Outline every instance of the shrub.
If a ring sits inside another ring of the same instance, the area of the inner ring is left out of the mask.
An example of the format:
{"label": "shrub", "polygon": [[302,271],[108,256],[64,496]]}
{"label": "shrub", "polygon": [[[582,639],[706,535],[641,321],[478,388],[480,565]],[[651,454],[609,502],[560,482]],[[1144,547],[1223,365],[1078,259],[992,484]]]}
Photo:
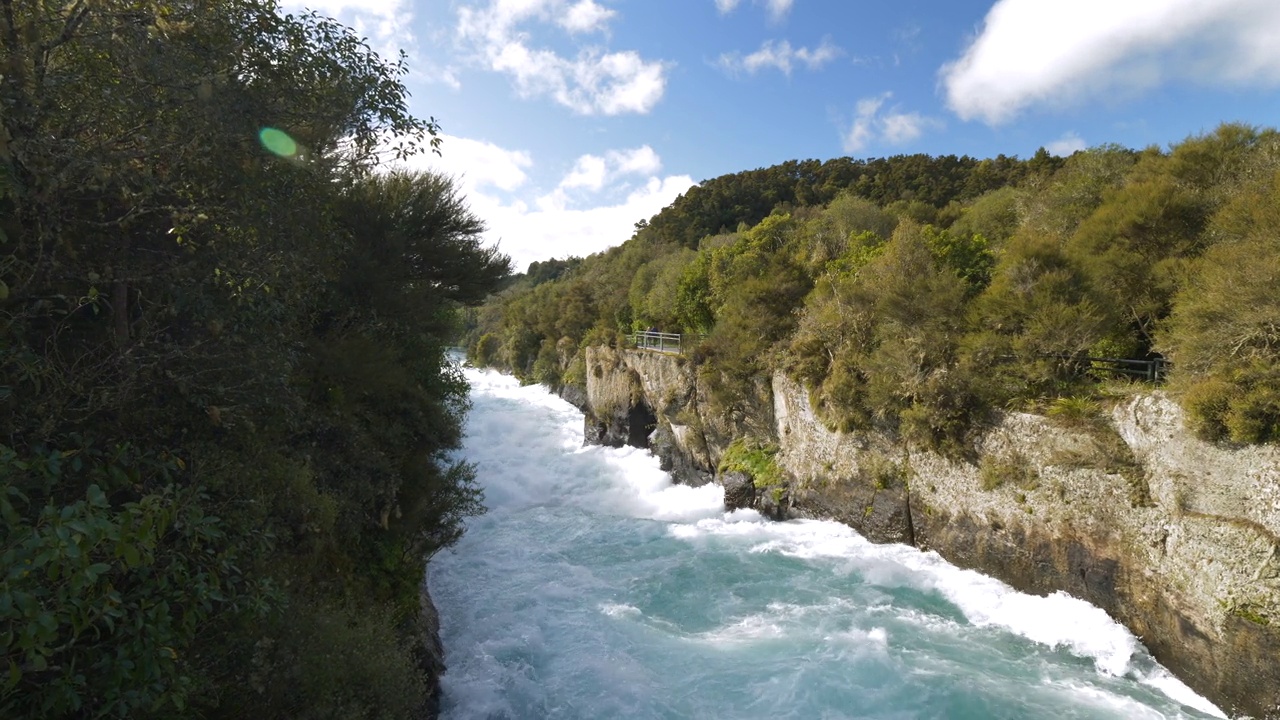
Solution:
{"label": "shrub", "polygon": [[1206,377],[1193,382],[1183,381],[1179,383],[1182,389],[1180,397],[1181,404],[1185,410],[1188,424],[1199,437],[1211,441],[1224,440],[1230,435],[1225,422],[1225,417],[1236,389],[1231,382],[1219,377]]}
{"label": "shrub", "polygon": [[718,468],[719,472],[743,472],[750,476],[757,488],[780,486],[783,482],[783,474],[774,458],[778,451],[777,446],[760,444],[755,441],[737,437],[726,449],[720,460]]}
{"label": "shrub", "polygon": [[555,342],[545,338],[542,342],[532,368],[531,379],[535,382],[551,388],[559,387],[561,379],[561,370],[559,356]]}
{"label": "shrub", "polygon": [[[48,450],[25,458],[0,445],[0,566],[6,569],[0,584],[0,664],[7,668],[7,679],[0,688],[0,713],[6,717],[64,717],[91,708],[96,716],[182,715],[197,681],[188,659],[191,645],[216,612],[232,612],[245,598],[245,584],[220,519],[205,512],[206,499],[198,489],[164,483],[167,471],[177,471],[177,466],[123,447],[108,455],[89,448],[71,451]],[[70,501],[38,500],[60,485],[74,485],[90,481],[81,497]],[[113,504],[107,493],[128,498],[130,486],[141,487],[143,482],[161,485],[133,499]]]}
{"label": "shrub", "polygon": [[241,717],[289,717],[298,720],[356,719],[361,720],[410,720],[417,717],[426,697],[426,687],[407,633],[399,633],[394,625],[396,614],[390,607],[356,610],[300,597],[292,599],[288,611],[260,630],[260,638],[246,659],[249,688],[234,699]]}
{"label": "shrub", "polygon": [[478,367],[488,367],[497,362],[501,343],[500,339],[492,333],[484,333],[469,350],[470,361]]}
{"label": "shrub", "polygon": [[1242,443],[1265,443],[1280,440],[1280,383],[1275,378],[1269,381],[1250,378],[1251,382],[1242,382],[1238,394],[1233,396],[1223,417],[1223,423],[1232,440]]}
{"label": "shrub", "polygon": [[1051,401],[1045,411],[1045,415],[1059,425],[1063,427],[1075,428],[1096,426],[1099,422],[1103,422],[1101,415],[1101,408],[1095,400],[1087,397],[1075,396],[1057,398]]}

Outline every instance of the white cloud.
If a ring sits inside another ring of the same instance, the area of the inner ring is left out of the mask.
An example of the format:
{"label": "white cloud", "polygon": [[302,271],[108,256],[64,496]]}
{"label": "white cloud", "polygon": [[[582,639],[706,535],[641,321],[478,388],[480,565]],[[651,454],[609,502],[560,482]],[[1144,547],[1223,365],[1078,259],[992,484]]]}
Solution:
{"label": "white cloud", "polygon": [[532,160],[528,152],[507,150],[489,142],[452,136],[443,135],[440,156],[426,153],[415,158],[411,164],[428,166],[457,178],[464,187],[479,191],[484,188],[494,188],[506,191],[514,191],[529,180],[525,170],[532,167]]}
{"label": "white cloud", "polygon": [[[790,11],[794,4],[794,0],[755,0],[757,4],[761,4],[765,5],[772,20],[778,21],[784,18]],[[723,15],[730,13],[736,9],[740,4],[742,0],[714,0],[718,11]]]}
{"label": "white cloud", "polygon": [[942,127],[942,123],[935,118],[924,116],[916,112],[901,112],[896,105],[883,112],[886,104],[892,97],[892,93],[887,92],[880,95],[861,99],[855,106],[855,117],[848,131],[844,134],[843,145],[845,152],[852,153],[861,151],[877,140],[893,145],[906,144],[920,137],[925,131]]}
{"label": "white cloud", "polygon": [[522,97],[549,96],[562,105],[582,115],[603,114],[646,113],[656,105],[665,91],[665,66],[661,63],[647,63],[637,53],[629,51],[603,54],[593,49],[583,50],[576,59],[563,58],[551,50],[531,50],[521,42],[515,41],[493,49],[489,61],[491,69],[508,74]]}
{"label": "white cloud", "polygon": [[891,113],[880,119],[882,135],[886,142],[895,145],[907,143],[919,137],[933,122],[917,113]]}
{"label": "white cloud", "polygon": [[857,152],[865,148],[874,138],[875,133],[873,127],[875,117],[880,108],[891,95],[889,92],[881,96],[859,100],[855,109],[855,119],[850,129],[846,134],[843,145],[845,151],[850,153]]}
{"label": "white cloud", "polygon": [[766,40],[758,50],[744,57],[737,53],[727,53],[720,56],[718,64],[727,71],[734,73],[744,70],[751,74],[767,68],[774,68],[789,76],[797,63],[803,64],[811,70],[818,70],[824,65],[844,54],[843,50],[833,44],[829,38],[824,38],[819,46],[811,49],[807,47],[793,48],[788,41]]}
{"label": "white cloud", "polygon": [[598,192],[627,175],[654,176],[661,170],[661,159],[649,145],[638,148],[620,151],[610,150],[603,157],[589,154],[579,157],[570,173],[561,181],[554,192],[539,199],[543,203],[564,205],[570,199],[567,190],[581,188],[594,192]]}
{"label": "white cloud", "polygon": [[570,173],[561,182],[558,188],[586,188],[590,190],[598,191],[603,188],[608,169],[605,159],[594,155],[584,155],[578,159]]}
{"label": "white cloud", "polygon": [[650,218],[695,184],[689,176],[681,175],[662,178],[651,177],[642,185],[619,200],[577,208],[551,203],[540,203],[533,210],[521,202],[496,205],[481,213],[490,226],[489,236],[500,239],[499,248],[513,258],[518,269],[523,269],[532,261],[572,255],[585,256],[622,243],[631,236],[637,221]]}
{"label": "white cloud", "polygon": [[1078,151],[1084,150],[1087,146],[1085,142],[1078,134],[1073,131],[1069,131],[1055,141],[1048,143],[1045,147],[1046,151],[1055,156],[1062,157],[1067,157]]}
{"label": "white cloud", "polygon": [[650,146],[646,145],[639,148],[619,152],[615,151],[610,153],[610,157],[615,161],[618,172],[622,174],[642,174],[653,175],[660,171],[662,166],[660,158]]}
{"label": "white cloud", "polygon": [[507,150],[488,142],[449,136],[444,138],[443,157],[425,153],[412,159],[410,167],[438,169],[457,177],[471,209],[487,223],[486,240],[513,258],[516,269],[521,271],[532,261],[572,255],[584,256],[621,243],[632,235],[636,221],[650,218],[695,184],[687,175],[661,176],[661,159],[650,146],[581,156],[551,192],[541,193],[530,187],[526,173],[535,165],[527,152]]}
{"label": "white cloud", "polygon": [[794,4],[794,0],[766,0],[766,4],[772,17],[776,20],[786,16]]}
{"label": "white cloud", "polygon": [[949,107],[964,119],[979,119],[992,125],[1009,121],[1030,107],[1074,104],[1119,93],[1137,93],[1174,81],[1280,86],[1280,4],[1274,0],[1069,0],[999,0],[987,15],[981,31],[960,58],[941,67],[940,74]]}
{"label": "white cloud", "polygon": [[283,3],[287,9],[307,8],[329,16],[335,16],[349,12],[387,17],[403,12],[407,9],[408,3],[403,0],[304,0],[300,1],[288,0]]}
{"label": "white cloud", "polygon": [[530,98],[546,96],[579,114],[588,115],[600,114],[647,113],[660,101],[665,91],[668,63],[646,60],[634,51],[608,52],[597,46],[582,46],[575,57],[566,57],[551,49],[531,47],[529,34],[519,28],[532,21],[557,24],[572,34],[607,31],[607,22],[616,14],[591,0],[581,0],[572,4],[564,0],[491,0],[486,8],[463,7],[459,9],[458,36],[474,46],[478,61],[488,69],[509,76],[521,96]]}
{"label": "white cloud", "polygon": [[455,91],[462,88],[457,67],[435,61],[423,53],[423,46],[430,47],[440,44],[439,39],[428,37],[423,41],[415,35],[413,28],[415,18],[411,0],[284,0],[281,7],[285,12],[298,13],[313,10],[321,15],[334,18],[350,27],[360,36],[368,39],[370,45],[384,60],[395,61],[402,50],[407,54],[408,83],[442,84]]}
{"label": "white cloud", "polygon": [[569,8],[558,20],[559,24],[571,33],[584,33],[601,31],[607,26],[607,22],[616,14],[613,10],[601,6],[591,0],[581,0]]}

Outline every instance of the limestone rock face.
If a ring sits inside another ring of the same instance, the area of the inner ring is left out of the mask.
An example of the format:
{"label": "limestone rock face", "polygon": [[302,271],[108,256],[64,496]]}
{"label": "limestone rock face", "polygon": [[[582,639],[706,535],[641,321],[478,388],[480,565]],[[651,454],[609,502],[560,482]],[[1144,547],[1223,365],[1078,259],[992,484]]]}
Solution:
{"label": "limestone rock face", "polygon": [[717,480],[724,488],[725,506],[728,511],[755,507],[756,499],[756,490],[753,480],[745,473],[738,471],[731,471],[720,475]]}
{"label": "limestone rock face", "polygon": [[773,377],[774,408],[781,448],[777,461],[792,477],[790,516],[831,519],[845,523],[873,542],[913,543],[904,452],[886,439],[831,432],[819,421],[810,406],[805,390],[783,374]]}
{"label": "limestone rock face", "polygon": [[[813,413],[805,388],[781,374],[752,383],[741,397],[713,399],[708,383],[685,358],[656,352],[589,348],[586,398],[588,441],[621,444],[642,436],[678,481],[699,485],[713,479],[725,486],[728,507],[753,507],[772,518],[811,517],[840,520],[875,542],[901,542],[936,551],[951,562],[993,575],[1024,591],[1042,594],[1063,591],[1096,604],[1130,628],[1183,681],[1233,715],[1280,719],[1280,570],[1280,447],[1227,448],[1201,442],[1184,428],[1182,409],[1161,392],[1137,395],[1115,406],[1105,424],[1087,428],[1061,428],[1041,416],[1009,412],[975,446],[976,463],[957,463],[929,452],[911,449],[886,434],[832,432]],[[787,479],[782,485],[759,489],[744,473],[714,473],[722,452],[738,436],[779,447],[775,459]],[[1012,468],[1003,475],[990,468]]]}
{"label": "limestone rock face", "polygon": [[588,398],[585,386],[568,384],[560,386],[556,391],[559,396],[581,410],[585,411],[588,407]]}
{"label": "limestone rock face", "polygon": [[420,611],[417,623],[418,638],[417,651],[418,664],[427,680],[428,688],[428,696],[419,713],[425,718],[435,718],[439,716],[440,702],[440,677],[446,669],[444,650],[439,633],[439,614],[429,594],[424,573],[424,579],[419,598]]}

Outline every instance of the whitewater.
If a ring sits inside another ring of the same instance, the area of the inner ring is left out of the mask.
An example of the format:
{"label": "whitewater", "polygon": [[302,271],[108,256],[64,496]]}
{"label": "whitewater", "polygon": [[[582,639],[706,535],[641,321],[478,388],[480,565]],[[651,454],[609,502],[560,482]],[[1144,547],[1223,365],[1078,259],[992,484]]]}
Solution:
{"label": "whitewater", "polygon": [[842,524],[823,521],[770,522],[752,511],[725,512],[721,488],[676,486],[647,450],[583,447],[582,414],[540,387],[522,387],[509,376],[467,368],[473,402],[462,456],[476,465],[489,512],[469,520],[463,540],[430,563],[430,588],[439,610],[448,668],[442,679],[443,717],[453,720],[539,718],[1125,718],[1226,717],[1153,660],[1136,637],[1097,608],[1062,594],[1035,597],[906,545],[873,545]]}

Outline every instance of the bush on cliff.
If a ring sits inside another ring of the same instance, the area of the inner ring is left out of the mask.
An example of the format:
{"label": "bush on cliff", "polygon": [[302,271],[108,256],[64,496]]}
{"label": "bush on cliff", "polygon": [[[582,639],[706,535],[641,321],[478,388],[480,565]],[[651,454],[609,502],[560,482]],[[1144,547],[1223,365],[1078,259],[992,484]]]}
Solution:
{"label": "bush on cliff", "polygon": [[752,478],[754,485],[758,488],[771,488],[781,485],[784,479],[783,474],[774,457],[778,451],[777,446],[759,444],[743,438],[737,438],[729,446],[721,457],[718,469],[719,473],[736,472],[743,472]]}

